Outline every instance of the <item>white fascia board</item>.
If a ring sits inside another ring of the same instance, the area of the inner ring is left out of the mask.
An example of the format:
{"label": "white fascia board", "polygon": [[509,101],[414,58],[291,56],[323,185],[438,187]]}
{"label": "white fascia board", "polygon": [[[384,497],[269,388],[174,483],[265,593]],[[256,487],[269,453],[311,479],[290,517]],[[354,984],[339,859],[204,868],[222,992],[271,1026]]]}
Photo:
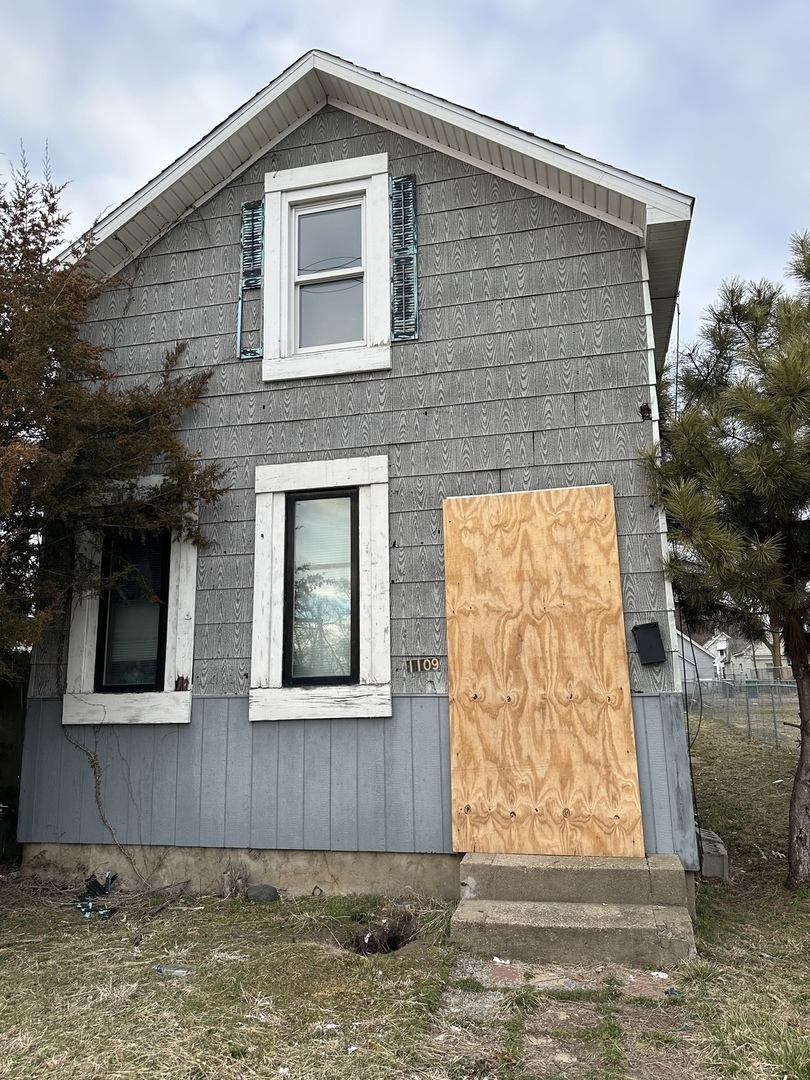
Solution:
{"label": "white fascia board", "polygon": [[[96,225],[96,241],[99,245],[128,221],[150,205],[157,197],[170,188],[193,168],[206,160],[214,150],[236,135],[245,125],[275,100],[287,93],[311,71],[315,70],[314,56],[310,53],[303,57],[277,79],[234,113],[221,124],[133,196]],[[326,96],[324,92],[317,104],[308,110],[308,115],[326,105]],[[246,165],[240,165],[236,171],[241,171]],[[269,147],[264,147],[260,153],[264,154]],[[231,174],[224,183],[233,178]],[[207,191],[205,199],[211,195]]]}
{"label": "white fascia board", "polygon": [[[432,139],[425,133],[419,133],[380,117],[373,109],[373,99],[382,97],[406,110],[413,110],[432,119],[434,123],[497,144],[508,152],[530,158],[627,197],[647,207],[647,222],[690,220],[692,199],[675,191],[604,164],[454,104],[364,70],[330,55],[314,51],[305,55],[117,209],[95,225],[95,247],[101,247],[140,214],[241,131],[245,125],[285,95],[294,96],[297,88],[312,76],[309,96],[317,88],[316,99],[300,110],[301,120],[328,103],[371,119],[375,123],[442,150],[530,188],[535,187],[522,177]],[[185,216],[169,214],[162,225],[119,259],[121,266]],[[541,192],[600,218],[606,215],[555,191],[538,188]],[[329,93],[329,80],[353,86],[357,91],[357,102],[346,102],[339,93]],[[246,161],[195,200],[197,206],[248,166]],[[638,225],[611,218],[630,231],[638,233]],[[277,140],[272,138],[260,151],[265,154]],[[278,135],[279,139],[296,123],[291,123]],[[371,112],[364,103],[372,103]]]}
{"label": "white fascia board", "polygon": [[[411,108],[430,116],[438,122],[462,129],[480,138],[493,141],[514,152],[528,156],[644,203],[659,215],[658,220],[682,220],[690,218],[692,199],[674,190],[581,155],[564,147],[553,145],[536,136],[514,130],[496,120],[491,119],[449,102],[440,101],[428,94],[354,67],[318,52],[316,66],[318,71],[353,84],[371,94],[382,95],[407,108]],[[338,100],[329,94],[330,103],[338,104]]]}
{"label": "white fascia board", "polygon": [[[105,260],[109,263],[103,274],[114,277],[130,262],[141,254],[170,230],[183,221],[198,208],[213,198],[216,194],[249,169],[254,163],[267,155],[270,150],[320,110],[326,102],[324,99],[282,131],[229,174],[188,205],[186,209],[175,218],[171,219],[166,218],[163,225],[136,247],[127,248],[120,236],[114,236],[117,228],[125,227],[127,222],[137,216],[137,209],[127,216],[123,222],[111,230],[112,239],[105,240],[105,244],[117,242],[123,253],[118,253],[116,262],[112,258]],[[95,244],[88,257],[93,264],[95,254],[102,246],[101,240],[97,238]],[[153,193],[153,198],[159,198],[160,193]],[[114,213],[118,214],[122,207]],[[64,254],[69,254],[70,249]]]}
{"label": "white fascia board", "polygon": [[329,103],[351,114],[373,122],[377,125],[407,138],[411,141],[439,151],[447,156],[474,166],[484,172],[497,176],[525,189],[549,198],[559,203],[598,219],[639,237],[645,236],[645,230],[642,226],[617,217],[566,195],[557,190],[535,182],[521,175],[501,168],[476,156],[463,152],[415,131],[368,112],[349,103],[329,97]]}

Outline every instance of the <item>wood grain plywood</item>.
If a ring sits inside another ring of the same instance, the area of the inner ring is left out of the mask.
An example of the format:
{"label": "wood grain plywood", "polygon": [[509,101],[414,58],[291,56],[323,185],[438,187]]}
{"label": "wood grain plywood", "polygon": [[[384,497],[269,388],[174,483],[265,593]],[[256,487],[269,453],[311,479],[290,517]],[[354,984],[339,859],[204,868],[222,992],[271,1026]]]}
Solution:
{"label": "wood grain plywood", "polygon": [[644,856],[612,487],[600,486],[449,499],[444,502],[444,520],[454,849],[464,851],[574,855]]}

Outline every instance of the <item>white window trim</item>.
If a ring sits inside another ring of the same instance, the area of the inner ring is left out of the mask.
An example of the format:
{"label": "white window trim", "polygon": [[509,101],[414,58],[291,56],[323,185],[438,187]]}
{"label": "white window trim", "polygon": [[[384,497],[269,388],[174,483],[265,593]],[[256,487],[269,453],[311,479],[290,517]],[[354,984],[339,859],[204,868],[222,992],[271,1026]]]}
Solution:
{"label": "white window trim", "polygon": [[[118,693],[94,693],[100,598],[98,594],[74,595],[71,613],[66,674],[66,690],[63,701],[62,724],[145,724],[190,723],[197,564],[197,545],[174,534],[171,545],[164,682],[163,691]],[[97,547],[86,553],[100,564],[101,554]],[[187,690],[175,690],[178,679],[186,680]]]}
{"label": "white window trim", "polygon": [[[391,369],[390,321],[390,233],[387,153],[279,171],[265,177],[265,243],[263,380],[267,381]],[[337,198],[356,196],[363,198],[365,344],[344,346],[334,345],[300,351],[295,350],[293,298],[293,245],[292,224],[294,209]]]}
{"label": "white window trim", "polygon": [[[251,721],[313,718],[378,717],[391,716],[388,478],[388,460],[386,456],[367,457],[263,466],[256,466],[256,506],[252,655],[249,717]],[[288,492],[357,486],[358,490],[359,566],[359,683],[352,685],[282,686],[286,496]]]}

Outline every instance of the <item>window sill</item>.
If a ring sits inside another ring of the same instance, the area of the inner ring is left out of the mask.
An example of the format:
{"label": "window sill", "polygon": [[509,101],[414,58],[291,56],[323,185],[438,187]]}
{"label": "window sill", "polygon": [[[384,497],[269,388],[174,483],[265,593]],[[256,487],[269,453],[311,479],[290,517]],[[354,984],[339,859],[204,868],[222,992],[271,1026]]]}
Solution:
{"label": "window sill", "polygon": [[304,353],[274,358],[265,358],[263,362],[263,378],[265,382],[387,370],[391,369],[391,349],[389,344],[348,349],[335,349],[314,353]]}
{"label": "window sill", "polygon": [[124,724],[186,724],[191,722],[191,691],[170,692],[117,693],[113,694],[93,693],[66,693],[63,700],[62,725],[74,724],[97,725]]}
{"label": "window sill", "polygon": [[392,713],[390,684],[380,685],[368,685],[259,688],[250,689],[249,721],[267,721],[303,719],[375,718],[390,717]]}

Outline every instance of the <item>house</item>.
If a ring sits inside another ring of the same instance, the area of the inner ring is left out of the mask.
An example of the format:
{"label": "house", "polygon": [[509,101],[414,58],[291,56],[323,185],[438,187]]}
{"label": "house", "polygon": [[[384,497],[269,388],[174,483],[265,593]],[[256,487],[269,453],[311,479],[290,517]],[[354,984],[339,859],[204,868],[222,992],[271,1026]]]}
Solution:
{"label": "house", "polygon": [[677,631],[677,638],[679,646],[681,671],[681,675],[685,684],[694,683],[701,680],[709,680],[717,678],[715,656],[709,649],[687,634]]}
{"label": "house", "polygon": [[754,679],[772,681],[791,677],[790,668],[787,664],[774,665],[774,657],[770,645],[763,641],[751,641],[734,637],[722,631],[713,635],[706,643],[705,647],[714,659],[715,678],[734,680]]}
{"label": "house", "polygon": [[[141,595],[74,596],[66,638],[43,644],[34,660],[25,736],[19,830],[27,869],[64,872],[137,866],[145,880],[215,888],[232,868],[295,890],[417,890],[458,897],[460,856],[464,851],[629,857],[677,854],[688,872],[698,869],[671,594],[660,568],[666,541],[664,516],[650,503],[637,455],[658,436],[655,373],[667,350],[692,207],[690,197],[320,52],[309,52],[99,224],[87,265],[111,284],[87,315],[87,331],[126,383],[155,376],[167,347],[188,342],[182,363],[213,372],[204,402],[187,416],[182,435],[203,460],[222,463],[229,486],[217,506],[201,509],[202,549],[177,539],[110,539],[106,557],[137,561],[162,603],[146,604]],[[642,664],[632,630],[642,626],[661,652]]]}

